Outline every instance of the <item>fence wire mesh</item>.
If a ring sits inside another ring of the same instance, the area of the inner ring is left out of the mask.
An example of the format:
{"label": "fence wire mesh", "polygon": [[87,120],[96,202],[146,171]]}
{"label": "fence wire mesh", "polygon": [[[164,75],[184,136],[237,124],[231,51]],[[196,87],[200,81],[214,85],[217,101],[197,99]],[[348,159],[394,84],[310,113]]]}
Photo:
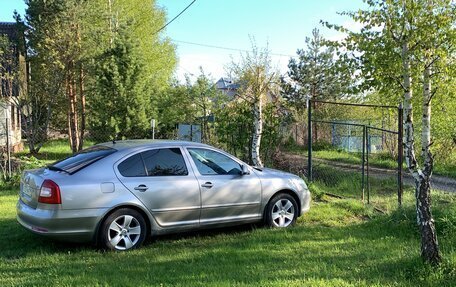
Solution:
{"label": "fence wire mesh", "polygon": [[[398,160],[399,150],[398,139],[399,127],[398,108],[382,106],[344,105],[329,102],[311,101],[311,132],[308,128],[310,121],[289,125],[284,137],[290,142],[283,151],[292,163],[281,165],[292,171],[308,178],[316,188],[330,195],[360,199],[367,203],[382,205],[386,199],[396,198],[401,187]],[[309,144],[312,148],[311,159],[311,174],[309,174],[309,155],[308,150]]]}

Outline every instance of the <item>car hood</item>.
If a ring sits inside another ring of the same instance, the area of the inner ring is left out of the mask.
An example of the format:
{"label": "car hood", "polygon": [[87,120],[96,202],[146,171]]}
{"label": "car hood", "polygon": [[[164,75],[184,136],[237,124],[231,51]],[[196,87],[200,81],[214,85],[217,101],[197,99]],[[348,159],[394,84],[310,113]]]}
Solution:
{"label": "car hood", "polygon": [[298,176],[291,173],[286,172],[270,168],[264,168],[260,171],[257,170],[257,171],[261,176],[268,177],[277,177],[289,179],[292,178],[299,178]]}

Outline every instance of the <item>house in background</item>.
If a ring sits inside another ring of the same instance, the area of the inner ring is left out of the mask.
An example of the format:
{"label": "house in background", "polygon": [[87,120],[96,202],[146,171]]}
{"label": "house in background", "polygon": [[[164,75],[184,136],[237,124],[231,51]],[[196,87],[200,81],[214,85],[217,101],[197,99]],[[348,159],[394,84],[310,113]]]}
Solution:
{"label": "house in background", "polygon": [[[241,87],[239,83],[235,83],[232,79],[224,77],[221,77],[215,84],[216,88],[224,94],[229,97],[229,100],[234,100],[237,95],[239,88]],[[269,102],[276,102],[277,100],[277,96],[269,92],[267,92],[266,97],[266,101]]]}
{"label": "house in background", "polygon": [[24,53],[25,49],[21,49],[18,43],[22,43],[20,33],[16,23],[6,22],[0,22],[0,148],[9,145],[12,151],[18,151],[22,149],[21,120],[20,110],[18,106],[18,99],[22,97],[27,90],[26,80],[27,74],[26,63]]}
{"label": "house in background", "polygon": [[235,83],[230,79],[229,78],[221,77],[215,84],[216,88],[224,94],[229,97],[230,100],[234,99],[238,90],[240,86],[239,84]]}

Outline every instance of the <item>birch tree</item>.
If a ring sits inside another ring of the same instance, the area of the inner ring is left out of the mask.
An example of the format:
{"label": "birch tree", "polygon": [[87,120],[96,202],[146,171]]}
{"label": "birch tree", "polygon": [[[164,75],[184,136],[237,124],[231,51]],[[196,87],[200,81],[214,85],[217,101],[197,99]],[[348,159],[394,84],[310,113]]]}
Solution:
{"label": "birch tree", "polygon": [[253,130],[251,148],[251,158],[254,165],[262,167],[263,163],[260,157],[261,140],[263,131],[263,107],[268,98],[272,98],[277,95],[279,87],[279,80],[278,73],[272,67],[268,48],[260,49],[253,43],[251,52],[241,55],[241,59],[239,63],[232,63],[231,70],[234,76],[234,80],[241,85],[238,92],[239,98],[249,103],[252,111],[253,121]]}
{"label": "birch tree", "polygon": [[[431,133],[431,106],[432,100],[438,92],[438,85],[444,85],[445,72],[443,68],[454,53],[451,49],[455,46],[454,26],[455,22],[455,7],[453,1],[435,0],[431,1],[419,0],[388,1],[383,0],[368,0],[369,10],[345,13],[364,26],[360,32],[352,32],[341,27],[329,26],[348,33],[344,45],[350,51],[355,51],[352,55],[354,60],[358,62],[361,71],[367,88],[375,88],[382,91],[389,91],[385,94],[390,96],[401,92],[404,106],[404,136],[403,141],[406,163],[408,169],[415,179],[415,189],[417,222],[421,235],[421,255],[424,260],[435,265],[440,263],[441,259],[434,221],[431,210],[431,179],[434,161],[431,151],[432,140]],[[417,103],[421,108],[422,113],[421,130],[421,152],[422,164],[420,164],[415,151],[415,127],[413,103]],[[414,90],[422,91],[422,98],[414,98]],[[433,73],[434,69],[440,69],[439,73]]]}

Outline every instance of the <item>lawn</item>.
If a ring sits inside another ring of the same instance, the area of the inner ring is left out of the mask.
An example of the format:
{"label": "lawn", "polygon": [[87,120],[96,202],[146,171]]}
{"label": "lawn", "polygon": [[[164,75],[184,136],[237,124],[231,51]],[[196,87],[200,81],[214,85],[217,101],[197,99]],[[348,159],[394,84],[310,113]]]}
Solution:
{"label": "lawn", "polygon": [[150,240],[140,249],[129,252],[102,252],[88,245],[61,243],[36,236],[22,229],[15,220],[16,189],[0,191],[0,236],[3,240],[0,256],[0,286],[132,286],[160,285],[169,286],[231,286],[236,285],[273,286],[453,286],[456,282],[456,216],[455,197],[439,193],[434,196],[434,210],[437,220],[437,228],[444,258],[442,266],[434,270],[424,265],[419,256],[419,242],[410,193],[405,209],[382,215],[352,199],[336,199],[323,196],[312,204],[311,211],[299,220],[296,226],[288,230],[274,230],[258,226],[246,226],[158,237]]}
{"label": "lawn", "polygon": [[[147,241],[141,249],[125,252],[104,252],[96,249],[90,245],[62,243],[39,237],[24,230],[15,220],[15,208],[18,187],[0,186],[0,236],[3,240],[0,252],[0,286],[195,286],[456,286],[456,196],[439,192],[433,192],[433,207],[439,239],[444,260],[440,267],[434,269],[424,264],[419,255],[419,235],[415,224],[414,201],[411,189],[406,190],[403,209],[397,210],[394,181],[372,180],[372,203],[386,212],[377,212],[372,205],[363,205],[360,200],[359,175],[348,172],[337,171],[321,164],[315,169],[316,179],[311,186],[314,200],[310,212],[299,219],[295,227],[285,230],[269,229],[259,225],[252,225],[156,237]],[[61,158],[70,152],[61,142],[51,146],[46,146],[32,165],[37,165]],[[326,196],[328,192],[346,197],[342,199]]]}

